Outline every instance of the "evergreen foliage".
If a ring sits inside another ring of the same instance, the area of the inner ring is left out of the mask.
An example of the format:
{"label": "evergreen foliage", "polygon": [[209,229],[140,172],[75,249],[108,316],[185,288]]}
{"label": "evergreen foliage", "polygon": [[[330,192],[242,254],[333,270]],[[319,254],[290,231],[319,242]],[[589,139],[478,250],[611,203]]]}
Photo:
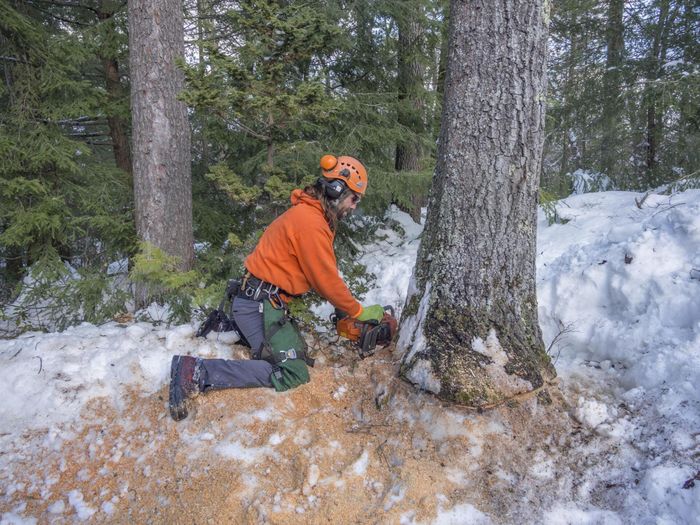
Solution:
{"label": "evergreen foliage", "polygon": [[[33,323],[32,307],[66,309],[57,325],[86,320],[97,322],[124,308],[128,286],[107,275],[108,263],[131,257],[132,277],[159,289],[163,301],[172,301],[174,315],[185,320],[187,309],[217,304],[227,279],[241,274],[244,260],[267,225],[289,206],[289,192],[312,182],[319,175],[318,160],[325,153],[355,155],[369,168],[370,186],[359,210],[361,227],[341,226],[336,245],[340,265],[358,295],[367,283],[354,263],[357,241],[370,232],[391,203],[418,217],[432,180],[445,76],[447,0],[240,0],[186,0],[186,90],[180,95],[190,108],[194,231],[197,247],[195,271],[182,282],[171,274],[170,263],[151,249],[138,250],[134,228],[131,170],[127,14],[124,1],[57,2],[0,2],[0,157],[0,300],[12,304],[22,330]],[[618,189],[681,188],[697,186],[700,157],[700,14],[691,0],[564,0],[552,4],[547,132],[540,199],[546,211],[550,200],[570,194],[583,172]],[[416,155],[398,162],[399,153]]]}
{"label": "evergreen foliage", "polygon": [[697,171],[699,166],[700,128],[697,117],[700,104],[700,13],[691,1],[680,0],[663,0],[624,2],[620,0],[561,1],[554,4],[550,35],[549,99],[547,113],[548,138],[543,169],[543,185],[562,197],[571,191],[571,174],[580,169],[607,175],[618,189],[649,189]]}
{"label": "evergreen foliage", "polygon": [[[92,57],[83,44],[81,34],[58,30],[3,3],[0,7],[0,33],[5,54],[2,58],[4,84],[0,96],[0,155],[3,159],[0,169],[0,256],[4,261],[2,276],[2,298],[9,301],[15,287],[31,268],[32,283],[46,283],[48,277],[58,277],[64,261],[91,274],[99,269],[103,275],[108,263],[130,250],[133,240],[130,205],[131,189],[127,175],[94,151],[84,139],[86,127],[103,112],[104,92],[87,79],[85,71]],[[70,287],[87,301],[97,292],[86,285],[97,281],[83,278]],[[89,306],[83,313],[86,318],[95,319]],[[48,287],[41,294],[51,293]]]}

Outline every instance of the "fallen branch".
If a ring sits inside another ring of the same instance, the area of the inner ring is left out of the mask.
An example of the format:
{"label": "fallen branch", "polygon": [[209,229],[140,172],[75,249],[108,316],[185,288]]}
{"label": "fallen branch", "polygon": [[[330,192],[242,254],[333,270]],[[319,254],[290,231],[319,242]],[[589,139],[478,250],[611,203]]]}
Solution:
{"label": "fallen branch", "polygon": [[40,361],[40,366],[38,371],[37,374],[40,374],[43,368],[43,361],[41,357],[39,356],[33,356],[33,358],[38,358]]}
{"label": "fallen branch", "polygon": [[641,200],[638,200],[636,197],[634,198],[637,208],[641,210],[643,205],[646,200],[651,194],[651,192],[647,192],[642,198]]}
{"label": "fallen branch", "polygon": [[700,481],[700,471],[698,471],[694,476],[684,482],[682,488],[687,490],[688,489],[693,488],[695,485],[695,481]]}

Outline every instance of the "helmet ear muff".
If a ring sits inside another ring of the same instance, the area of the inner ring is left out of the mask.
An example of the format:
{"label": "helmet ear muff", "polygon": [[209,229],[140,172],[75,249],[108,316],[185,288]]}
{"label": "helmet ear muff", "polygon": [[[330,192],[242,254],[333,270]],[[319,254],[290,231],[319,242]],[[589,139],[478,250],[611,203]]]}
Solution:
{"label": "helmet ear muff", "polygon": [[324,188],[324,192],[327,197],[332,200],[338,199],[346,189],[346,184],[341,180],[336,179],[332,180],[329,180],[322,177],[319,180]]}
{"label": "helmet ear muff", "polygon": [[320,167],[325,171],[329,171],[333,170],[336,166],[339,160],[335,156],[331,155],[324,155],[320,160]]}

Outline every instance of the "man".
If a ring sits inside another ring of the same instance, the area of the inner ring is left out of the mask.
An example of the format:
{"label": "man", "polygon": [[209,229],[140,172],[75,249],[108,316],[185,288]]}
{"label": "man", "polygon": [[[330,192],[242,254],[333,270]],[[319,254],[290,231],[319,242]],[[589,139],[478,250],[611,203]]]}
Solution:
{"label": "man", "polygon": [[313,289],[337,308],[362,321],[381,321],[385,311],[381,305],[363,306],[355,299],[338,273],[333,242],[338,221],[354,211],[367,189],[368,179],[365,167],[354,157],[325,155],[320,159],[321,175],[314,185],[292,191],[291,197],[292,207],[272,222],[244,263],[247,272],[233,300],[233,320],[244,344],[250,346],[252,360],[201,359],[188,356],[173,356],[169,399],[171,416],[177,421],[187,417],[186,400],[208,390],[228,388],[269,387],[281,392],[309,381],[307,364],[312,362],[306,355],[304,341],[287,315],[286,304],[290,297],[299,296]]}

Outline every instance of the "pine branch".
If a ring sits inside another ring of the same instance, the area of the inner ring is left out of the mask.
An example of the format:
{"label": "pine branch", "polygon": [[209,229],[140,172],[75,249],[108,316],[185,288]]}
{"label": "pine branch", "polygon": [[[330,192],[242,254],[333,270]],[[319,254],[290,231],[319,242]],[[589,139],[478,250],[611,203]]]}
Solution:
{"label": "pine branch", "polygon": [[90,116],[85,116],[72,119],[64,119],[60,120],[42,119],[37,121],[48,124],[71,125],[88,125],[105,124],[105,119],[100,117]]}
{"label": "pine branch", "polygon": [[29,2],[30,4],[35,3],[41,4],[49,6],[63,7],[80,8],[88,10],[96,14],[99,14],[99,10],[93,7],[75,2],[60,2],[49,0],[34,0]]}
{"label": "pine branch", "polygon": [[55,14],[48,10],[40,8],[40,7],[35,5],[34,8],[38,11],[56,20],[77,26],[86,27],[90,26],[90,24],[76,21],[76,20],[65,18],[61,16]]}
{"label": "pine branch", "polygon": [[14,57],[6,56],[0,56],[0,60],[25,64],[29,63],[25,60]]}
{"label": "pine branch", "polygon": [[106,137],[110,135],[108,133],[100,132],[95,132],[93,133],[72,133],[68,134],[68,136],[73,137],[85,138],[90,137]]}
{"label": "pine branch", "polygon": [[217,112],[218,116],[225,122],[240,129],[242,131],[256,138],[261,140],[266,141],[270,139],[270,137],[257,132],[250,128],[245,125],[238,120],[228,120],[221,112]]}

